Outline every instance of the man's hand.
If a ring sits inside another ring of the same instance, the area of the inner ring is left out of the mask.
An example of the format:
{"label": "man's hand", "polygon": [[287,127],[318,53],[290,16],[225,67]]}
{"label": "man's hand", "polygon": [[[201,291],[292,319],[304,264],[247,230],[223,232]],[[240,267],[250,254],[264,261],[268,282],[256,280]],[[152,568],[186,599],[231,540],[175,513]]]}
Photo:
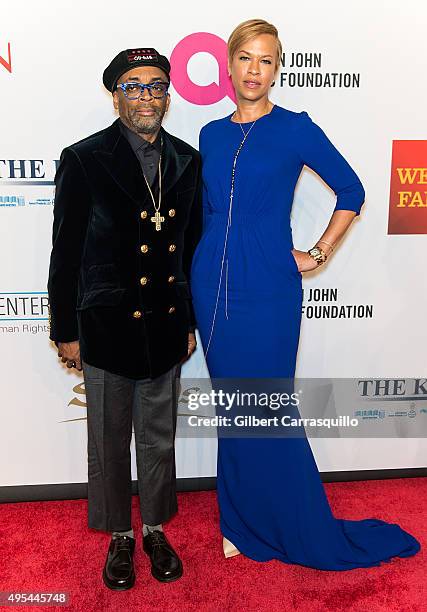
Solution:
{"label": "man's hand", "polygon": [[58,342],[58,357],[61,358],[61,361],[66,364],[68,368],[75,368],[80,371],[82,370],[81,362],[79,341],[74,341],[67,343]]}

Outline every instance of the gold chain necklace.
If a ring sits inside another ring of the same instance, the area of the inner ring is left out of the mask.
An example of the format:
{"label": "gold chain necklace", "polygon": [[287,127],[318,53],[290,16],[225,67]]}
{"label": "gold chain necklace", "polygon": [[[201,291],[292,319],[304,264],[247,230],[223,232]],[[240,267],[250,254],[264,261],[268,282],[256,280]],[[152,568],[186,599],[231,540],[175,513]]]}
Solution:
{"label": "gold chain necklace", "polygon": [[[160,211],[162,196],[162,181],[161,166],[162,154],[160,153],[158,169],[159,181],[159,202],[157,206],[154,196],[150,185],[144,173],[143,173],[145,181],[151,197],[155,211],[155,215],[151,217],[151,222],[155,223],[155,227],[156,231],[161,231],[161,223],[165,221],[165,217],[161,216]],[[163,140],[161,140],[161,151],[163,146]]]}

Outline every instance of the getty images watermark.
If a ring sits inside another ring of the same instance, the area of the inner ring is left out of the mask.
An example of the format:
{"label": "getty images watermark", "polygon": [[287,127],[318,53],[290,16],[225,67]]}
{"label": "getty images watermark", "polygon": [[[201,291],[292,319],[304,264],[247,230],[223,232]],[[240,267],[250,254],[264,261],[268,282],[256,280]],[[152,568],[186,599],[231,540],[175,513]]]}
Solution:
{"label": "getty images watermark", "polygon": [[291,437],[340,438],[418,438],[427,437],[427,379],[358,379],[354,378],[322,379],[185,379],[180,380],[178,412],[177,437]]}
{"label": "getty images watermark", "polygon": [[[211,389],[211,392],[189,392],[188,397],[188,410],[196,411],[202,408],[210,407],[228,412],[243,408],[265,408],[275,411],[288,408],[297,408],[300,404],[299,393],[275,392],[268,393],[264,392],[242,392],[238,389],[233,392]],[[329,429],[333,427],[358,427],[359,419],[346,416],[341,416],[334,418],[311,418],[292,415],[288,413],[281,416],[261,417],[251,414],[236,414],[232,417],[223,415],[208,416],[188,415],[188,426],[193,427],[223,427],[256,428],[285,427],[325,427]]]}

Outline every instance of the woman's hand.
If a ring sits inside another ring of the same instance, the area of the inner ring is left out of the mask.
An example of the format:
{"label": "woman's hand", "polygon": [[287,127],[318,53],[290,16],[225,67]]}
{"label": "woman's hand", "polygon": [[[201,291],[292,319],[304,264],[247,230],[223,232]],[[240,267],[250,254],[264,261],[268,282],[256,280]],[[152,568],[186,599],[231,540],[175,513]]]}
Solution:
{"label": "woman's hand", "polygon": [[194,332],[189,332],[188,335],[188,347],[187,356],[186,356],[182,359],[181,364],[185,363],[191,356],[196,349],[197,347],[197,342],[196,337]]}
{"label": "woman's hand", "polygon": [[292,253],[297,264],[299,272],[305,272],[313,270],[317,268],[318,266],[317,262],[307,252],[298,250],[296,249],[292,249]]}
{"label": "woman's hand", "polygon": [[188,353],[187,357],[189,358],[195,350],[197,346],[197,343],[195,333],[191,332],[189,332],[188,337]]}

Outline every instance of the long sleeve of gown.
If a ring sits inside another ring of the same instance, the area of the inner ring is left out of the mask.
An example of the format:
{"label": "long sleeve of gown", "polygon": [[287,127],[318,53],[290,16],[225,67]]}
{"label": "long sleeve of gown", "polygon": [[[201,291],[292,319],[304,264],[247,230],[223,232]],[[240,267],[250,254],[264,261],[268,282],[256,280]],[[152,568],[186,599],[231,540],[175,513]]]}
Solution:
{"label": "long sleeve of gown", "polygon": [[302,162],[317,173],[334,192],[337,197],[335,210],[350,210],[359,215],[365,199],[365,191],[359,178],[348,162],[331,142],[321,128],[313,122],[307,112],[303,111],[300,115],[297,138],[297,150]]}

